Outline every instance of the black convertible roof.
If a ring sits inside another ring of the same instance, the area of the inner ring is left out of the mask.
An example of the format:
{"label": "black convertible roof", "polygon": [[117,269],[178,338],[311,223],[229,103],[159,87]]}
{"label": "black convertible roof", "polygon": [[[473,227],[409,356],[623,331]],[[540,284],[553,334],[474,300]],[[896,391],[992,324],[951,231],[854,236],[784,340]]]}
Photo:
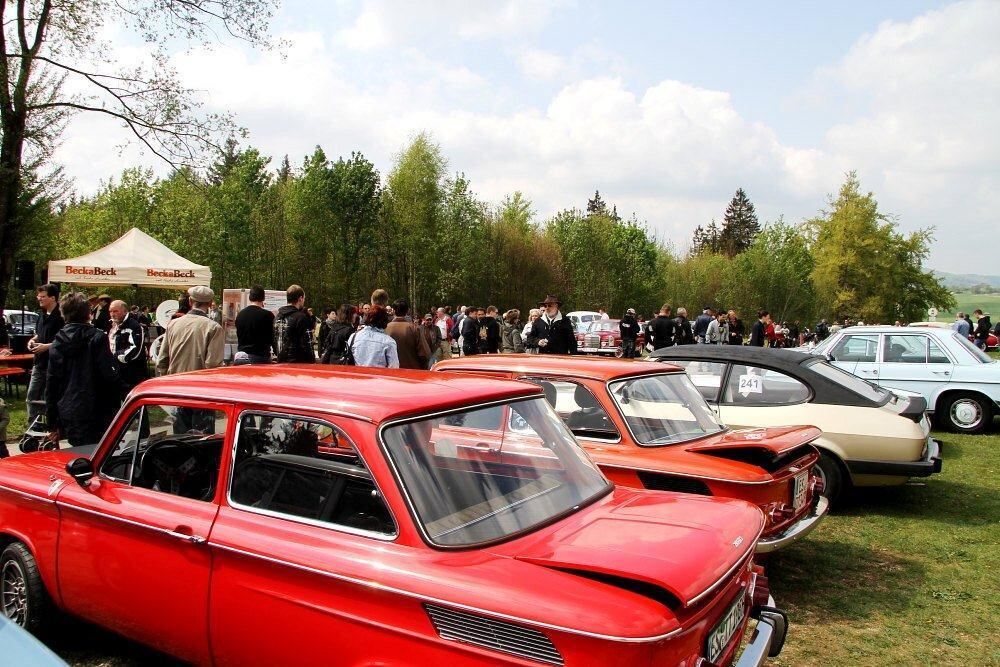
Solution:
{"label": "black convertible roof", "polygon": [[885,403],[868,399],[845,386],[812,370],[812,364],[825,358],[816,355],[784,349],[721,345],[685,345],[660,349],[650,354],[650,359],[667,361],[680,360],[694,360],[739,363],[769,368],[800,380],[811,388],[814,394],[813,403],[868,407],[877,407]]}

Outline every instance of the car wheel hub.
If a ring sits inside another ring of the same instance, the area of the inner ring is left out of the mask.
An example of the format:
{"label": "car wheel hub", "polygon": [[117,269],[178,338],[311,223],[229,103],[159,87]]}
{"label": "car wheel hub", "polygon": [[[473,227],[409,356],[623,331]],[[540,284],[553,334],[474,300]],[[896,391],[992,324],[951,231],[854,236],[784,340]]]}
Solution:
{"label": "car wheel hub", "polygon": [[28,606],[28,599],[26,578],[22,569],[18,563],[12,560],[4,565],[0,582],[0,599],[2,599],[2,611],[5,616],[19,626],[24,626],[27,618]]}
{"label": "car wheel hub", "polygon": [[951,411],[951,416],[954,423],[959,426],[965,428],[971,428],[977,426],[982,418],[982,411],[979,405],[975,401],[969,400],[960,400],[953,404]]}

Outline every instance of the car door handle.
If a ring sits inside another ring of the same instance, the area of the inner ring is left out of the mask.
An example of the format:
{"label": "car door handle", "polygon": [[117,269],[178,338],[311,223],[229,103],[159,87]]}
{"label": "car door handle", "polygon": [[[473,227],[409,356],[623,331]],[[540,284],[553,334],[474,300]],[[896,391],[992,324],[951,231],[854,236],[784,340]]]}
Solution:
{"label": "car door handle", "polygon": [[946,375],[944,376],[950,375],[950,371],[932,371],[933,374],[940,375]]}
{"label": "car door handle", "polygon": [[181,525],[171,531],[165,531],[167,535],[187,542],[193,544],[200,545],[206,542],[205,538],[192,534],[191,527]]}

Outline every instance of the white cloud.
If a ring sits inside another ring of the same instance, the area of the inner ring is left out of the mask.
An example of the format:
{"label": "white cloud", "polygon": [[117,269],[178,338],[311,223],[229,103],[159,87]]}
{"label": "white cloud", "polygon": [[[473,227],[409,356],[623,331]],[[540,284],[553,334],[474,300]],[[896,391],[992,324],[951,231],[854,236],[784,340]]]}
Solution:
{"label": "white cloud", "polygon": [[818,73],[817,86],[831,88],[848,105],[862,110],[858,118],[836,124],[825,134],[824,149],[860,171],[863,185],[877,193],[882,208],[898,215],[904,229],[937,225],[938,241],[934,256],[941,267],[962,270],[965,258],[990,258],[985,249],[992,247],[995,235],[985,194],[1000,191],[997,166],[1000,149],[1000,45],[1000,3],[986,0],[957,3],[906,22],[883,22],[874,33],[860,38],[839,64]]}
{"label": "white cloud", "polygon": [[550,80],[555,78],[566,69],[566,61],[562,56],[542,49],[528,48],[519,52],[516,56],[519,67],[529,78],[539,80]]}

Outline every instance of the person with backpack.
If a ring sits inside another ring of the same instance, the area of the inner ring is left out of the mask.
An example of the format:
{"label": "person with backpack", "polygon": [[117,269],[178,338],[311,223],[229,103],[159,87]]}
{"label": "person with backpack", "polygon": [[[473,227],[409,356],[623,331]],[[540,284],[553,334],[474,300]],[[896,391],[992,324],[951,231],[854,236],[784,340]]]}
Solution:
{"label": "person with backpack", "polygon": [[691,324],[687,318],[687,310],[682,307],[677,309],[677,316],[674,321],[675,330],[674,341],[676,345],[688,345],[696,343],[692,329]]}
{"label": "person with backpack", "polygon": [[305,295],[302,287],[294,284],[288,287],[286,294],[287,305],[280,308],[274,322],[274,337],[278,363],[316,363],[312,340],[312,318],[304,311]]}
{"label": "person with backpack", "polygon": [[335,317],[327,326],[327,336],[323,344],[324,351],[320,361],[324,364],[353,365],[348,356],[348,341],[350,337],[356,330],[354,324],[357,308],[350,304],[342,304],[335,313]]}

